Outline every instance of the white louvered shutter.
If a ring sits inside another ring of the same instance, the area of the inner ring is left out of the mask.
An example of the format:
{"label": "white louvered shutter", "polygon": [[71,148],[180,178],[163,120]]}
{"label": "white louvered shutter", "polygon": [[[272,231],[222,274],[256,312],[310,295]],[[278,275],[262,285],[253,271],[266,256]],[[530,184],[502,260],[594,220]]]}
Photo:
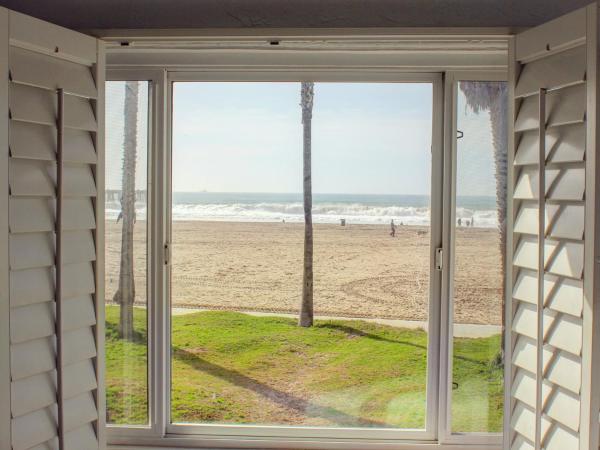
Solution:
{"label": "white louvered shutter", "polygon": [[597,120],[597,6],[592,5],[517,35],[511,49],[511,77],[513,92],[513,142],[511,154],[512,231],[509,252],[512,257],[512,269],[509,273],[512,297],[509,306],[510,339],[507,345],[510,358],[507,392],[507,428],[505,432],[505,449],[587,450],[598,446],[598,407],[595,392],[600,385],[597,370],[598,311],[595,281],[599,272],[594,260],[597,255],[597,151],[596,146]]}
{"label": "white louvered shutter", "polygon": [[101,43],[93,38],[10,11],[3,10],[8,19],[8,132],[8,180],[2,179],[8,186],[8,244],[10,331],[10,375],[11,445],[13,450],[39,449],[92,450],[103,446],[104,413],[102,383],[103,310],[102,305],[102,263],[97,252],[103,248],[101,207],[103,187],[103,137],[104,55]]}

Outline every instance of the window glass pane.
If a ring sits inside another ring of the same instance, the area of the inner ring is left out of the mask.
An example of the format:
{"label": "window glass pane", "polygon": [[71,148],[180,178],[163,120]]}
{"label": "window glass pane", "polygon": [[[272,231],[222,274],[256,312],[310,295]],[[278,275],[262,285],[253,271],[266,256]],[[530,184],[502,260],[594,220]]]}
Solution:
{"label": "window glass pane", "polygon": [[458,87],[457,119],[456,194],[454,245],[455,258],[453,295],[454,301],[452,393],[452,432],[501,432],[503,411],[503,353],[502,342],[504,283],[503,279],[505,238],[507,154],[507,87],[505,82],[461,81]]}
{"label": "window glass pane", "polygon": [[314,393],[320,404],[356,417],[347,424],[419,429],[425,429],[427,362],[427,326],[429,299],[432,102],[432,86],[428,84],[398,83],[374,84],[317,83],[315,87],[313,134],[314,301],[317,318],[328,315],[327,321],[316,325],[326,327],[339,341],[335,344],[343,355],[334,365],[335,370],[327,370],[321,376],[321,384],[327,388]]}
{"label": "window glass pane", "polygon": [[[425,428],[425,390],[427,373],[427,315],[429,288],[432,87],[428,84],[315,84],[314,95],[301,97],[301,83],[174,83],[173,94],[171,322],[171,412],[172,422],[357,427]],[[312,154],[313,290],[314,323],[310,326],[299,326],[303,286],[305,238],[303,154],[309,142]]]}
{"label": "window glass pane", "polygon": [[148,417],[147,276],[147,243],[148,235],[147,212],[148,201],[147,196],[148,118],[149,82],[132,82],[112,81],[106,83],[106,124],[105,201],[106,211],[105,236],[106,363],[107,422],[113,424],[148,424]]}

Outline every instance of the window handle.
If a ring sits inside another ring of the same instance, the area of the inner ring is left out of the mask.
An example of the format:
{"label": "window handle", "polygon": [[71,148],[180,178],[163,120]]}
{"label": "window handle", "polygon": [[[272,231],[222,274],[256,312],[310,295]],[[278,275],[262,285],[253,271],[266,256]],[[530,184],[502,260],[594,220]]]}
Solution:
{"label": "window handle", "polygon": [[166,266],[170,265],[171,259],[171,249],[169,241],[164,244],[163,251],[164,249],[163,255],[163,259],[165,267]]}
{"label": "window handle", "polygon": [[443,248],[437,248],[435,254],[435,266],[436,270],[441,271],[443,270]]}

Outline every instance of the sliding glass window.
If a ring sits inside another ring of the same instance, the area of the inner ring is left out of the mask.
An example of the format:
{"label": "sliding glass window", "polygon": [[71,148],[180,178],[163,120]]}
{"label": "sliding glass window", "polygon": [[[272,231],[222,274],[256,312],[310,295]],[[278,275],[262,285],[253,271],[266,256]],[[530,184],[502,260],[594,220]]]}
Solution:
{"label": "sliding glass window", "polygon": [[171,328],[171,417],[172,423],[284,426],[290,427],[425,430],[428,407],[428,376],[429,316],[432,242],[431,223],[440,213],[431,209],[433,92],[432,83],[248,83],[182,82],[173,84]]}
{"label": "sliding glass window", "polygon": [[106,86],[105,221],[105,259],[106,369],[107,423],[117,425],[143,425],[149,423],[148,348],[148,240],[149,232],[148,219],[148,123],[149,83],[136,81],[108,81]]}
{"label": "sliding glass window", "polygon": [[452,266],[453,280],[453,315],[451,391],[451,432],[498,433],[502,431],[503,411],[503,326],[504,286],[507,192],[507,116],[508,94],[506,82],[490,81],[459,81],[456,86],[456,135],[454,219],[453,231],[454,259]]}

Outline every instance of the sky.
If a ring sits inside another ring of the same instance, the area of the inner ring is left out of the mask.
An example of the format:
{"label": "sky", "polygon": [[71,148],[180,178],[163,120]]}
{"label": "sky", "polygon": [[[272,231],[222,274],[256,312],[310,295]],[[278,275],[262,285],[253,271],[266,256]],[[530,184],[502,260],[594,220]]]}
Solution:
{"label": "sky", "polygon": [[[173,191],[254,192],[302,192],[302,131],[299,83],[176,83],[174,87],[173,148]],[[312,129],[312,153],[313,193],[383,194],[430,194],[432,89],[431,84],[316,83],[315,90]]]}
{"label": "sky", "polygon": [[[254,192],[298,193],[302,191],[302,130],[300,100],[300,83],[247,83],[177,82],[173,89],[173,192]],[[313,193],[382,194],[404,194],[429,195],[431,184],[432,88],[429,83],[316,83],[312,123]],[[465,132],[465,138],[458,141],[457,195],[495,195],[489,113],[474,114],[465,104],[464,97],[459,91],[457,115],[459,129]],[[119,189],[121,184],[124,82],[108,82],[106,110],[107,147],[106,154],[106,189]],[[148,85],[144,81],[140,85],[136,189],[146,189],[147,145]]]}
{"label": "sky", "polygon": [[[106,127],[105,172],[105,185],[107,190],[121,190],[122,180],[123,148],[124,108],[125,82],[121,81],[107,81],[106,86],[105,123]],[[149,93],[148,82],[139,82],[138,106],[137,141],[136,190],[145,190],[147,182],[148,128],[148,97]]]}

